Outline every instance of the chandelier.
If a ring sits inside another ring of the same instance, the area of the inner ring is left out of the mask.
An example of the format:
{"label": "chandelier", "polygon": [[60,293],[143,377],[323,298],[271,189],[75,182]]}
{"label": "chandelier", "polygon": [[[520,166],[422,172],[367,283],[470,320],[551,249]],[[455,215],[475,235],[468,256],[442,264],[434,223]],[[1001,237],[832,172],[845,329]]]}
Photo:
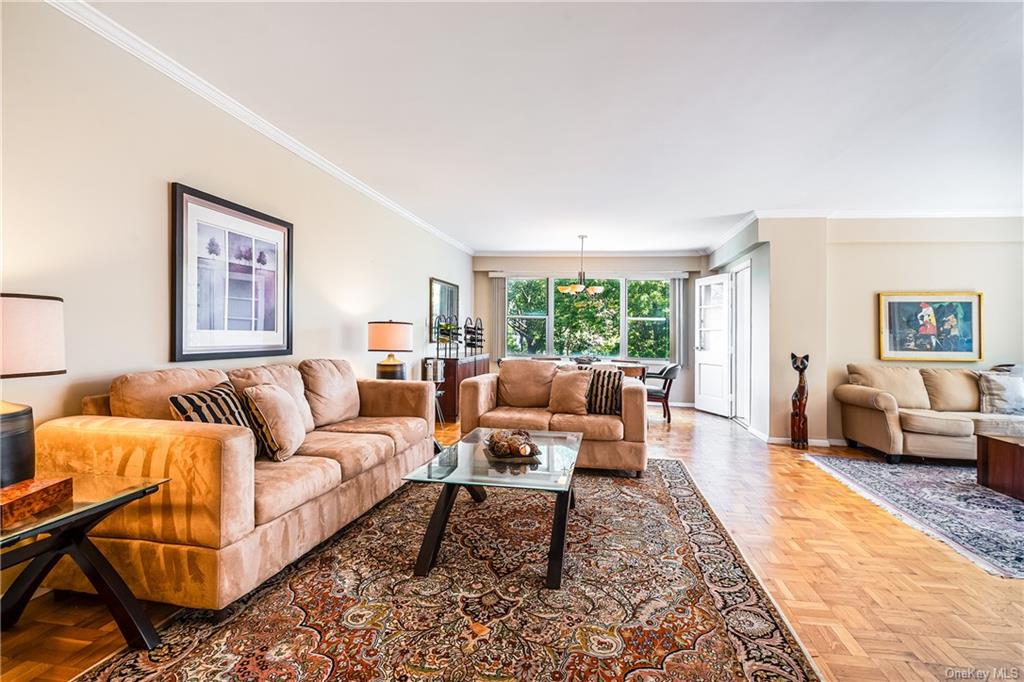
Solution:
{"label": "chandelier", "polygon": [[585,292],[589,297],[603,293],[605,287],[601,286],[587,286],[584,268],[584,241],[588,235],[577,235],[581,242],[580,251],[580,267],[577,282],[567,285],[557,286],[558,293],[569,294],[575,296]]}

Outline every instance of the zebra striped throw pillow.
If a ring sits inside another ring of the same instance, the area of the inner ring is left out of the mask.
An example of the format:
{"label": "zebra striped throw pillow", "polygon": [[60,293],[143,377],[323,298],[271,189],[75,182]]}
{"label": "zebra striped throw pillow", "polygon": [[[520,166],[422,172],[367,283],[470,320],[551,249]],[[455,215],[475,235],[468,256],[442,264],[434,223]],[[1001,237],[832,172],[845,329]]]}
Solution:
{"label": "zebra striped throw pillow", "polygon": [[620,370],[615,369],[587,368],[594,373],[589,387],[587,403],[587,412],[590,414],[621,415],[622,409],[621,394],[624,373]]}
{"label": "zebra striped throw pillow", "polygon": [[169,399],[172,415],[177,421],[185,421],[237,425],[251,429],[252,427],[248,414],[239,397],[230,383],[225,382],[206,390],[186,394],[172,395]]}

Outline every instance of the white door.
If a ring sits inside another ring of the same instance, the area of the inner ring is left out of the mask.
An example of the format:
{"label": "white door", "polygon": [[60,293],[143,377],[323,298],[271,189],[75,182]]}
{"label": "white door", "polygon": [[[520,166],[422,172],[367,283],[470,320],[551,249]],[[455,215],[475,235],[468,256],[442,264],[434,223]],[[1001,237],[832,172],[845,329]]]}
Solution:
{"label": "white door", "polygon": [[734,308],[734,339],[733,366],[734,404],[733,417],[744,426],[749,426],[751,402],[750,384],[751,372],[751,272],[749,264],[733,272]]}
{"label": "white door", "polygon": [[731,306],[730,273],[699,278],[695,281],[696,291],[695,322],[695,408],[728,417],[732,416],[730,337]]}

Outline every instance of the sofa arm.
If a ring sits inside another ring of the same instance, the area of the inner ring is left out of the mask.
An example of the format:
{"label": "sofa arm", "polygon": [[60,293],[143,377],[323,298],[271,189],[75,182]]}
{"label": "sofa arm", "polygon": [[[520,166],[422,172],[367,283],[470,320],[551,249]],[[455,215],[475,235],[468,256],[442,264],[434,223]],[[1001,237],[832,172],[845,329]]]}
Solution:
{"label": "sofa arm", "polygon": [[624,433],[623,440],[633,442],[646,442],[648,429],[647,414],[647,388],[638,378],[624,377],[622,388],[622,416]]}
{"label": "sofa arm", "polygon": [[459,385],[460,403],[460,428],[463,435],[467,434],[479,426],[479,421],[481,416],[497,407],[498,373],[489,373],[466,379]]}
{"label": "sofa arm", "polygon": [[254,529],[254,436],[248,428],[227,425],[99,416],[76,416],[57,419],[43,424],[36,431],[37,468],[42,471],[170,478],[156,493],[119,509],[95,528],[93,535],[141,539],[161,542],[221,548],[239,539]]}
{"label": "sofa arm", "polygon": [[849,440],[872,447],[887,454],[898,455],[903,452],[903,432],[900,424],[898,404],[892,395],[882,390],[859,385],[843,384],[834,389],[834,397],[840,402],[843,436]]}
{"label": "sofa arm", "polygon": [[841,403],[888,412],[898,412],[898,405],[893,395],[884,391],[870,387],[851,384],[844,384],[836,387],[834,394],[835,398]]}
{"label": "sofa arm", "polygon": [[433,383],[424,381],[400,380],[361,379],[357,381],[360,401],[360,417],[418,417],[427,421],[429,437],[433,438],[435,417],[435,387]]}

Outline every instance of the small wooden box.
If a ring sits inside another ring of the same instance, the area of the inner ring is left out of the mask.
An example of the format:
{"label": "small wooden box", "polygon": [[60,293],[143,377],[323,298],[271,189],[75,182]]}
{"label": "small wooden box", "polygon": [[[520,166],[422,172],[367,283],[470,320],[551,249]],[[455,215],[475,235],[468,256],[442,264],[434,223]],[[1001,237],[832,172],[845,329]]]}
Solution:
{"label": "small wooden box", "polygon": [[73,491],[73,479],[69,477],[57,479],[29,479],[0,489],[0,527],[6,528],[42,511],[59,504],[71,498]]}

